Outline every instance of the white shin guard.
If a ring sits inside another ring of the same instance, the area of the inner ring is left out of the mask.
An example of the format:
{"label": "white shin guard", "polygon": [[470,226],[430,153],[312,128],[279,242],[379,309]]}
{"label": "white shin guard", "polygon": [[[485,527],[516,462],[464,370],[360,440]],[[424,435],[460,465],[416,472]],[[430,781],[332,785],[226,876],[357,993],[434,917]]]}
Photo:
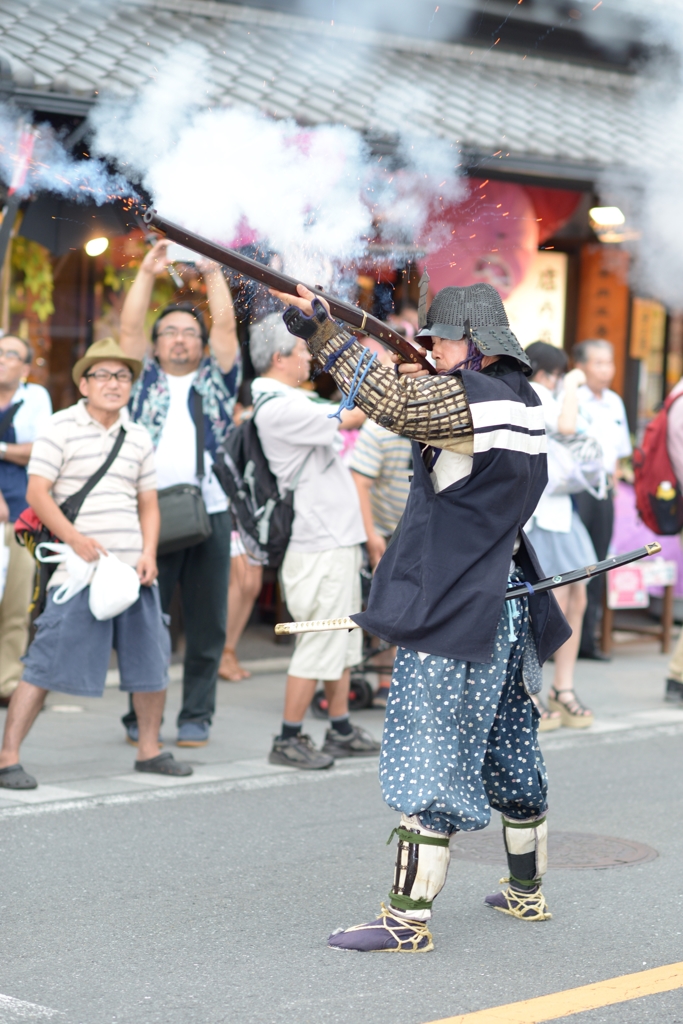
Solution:
{"label": "white shin guard", "polygon": [[507,853],[511,884],[523,888],[531,888],[540,885],[543,876],[547,870],[547,817],[543,815],[536,819],[516,820],[502,816],[504,840]]}
{"label": "white shin guard", "polygon": [[393,887],[390,893],[392,912],[407,919],[425,921],[430,919],[432,903],[445,884],[450,859],[449,838],[442,833],[427,829],[420,822],[418,817],[402,814],[399,827],[395,831],[399,838]]}

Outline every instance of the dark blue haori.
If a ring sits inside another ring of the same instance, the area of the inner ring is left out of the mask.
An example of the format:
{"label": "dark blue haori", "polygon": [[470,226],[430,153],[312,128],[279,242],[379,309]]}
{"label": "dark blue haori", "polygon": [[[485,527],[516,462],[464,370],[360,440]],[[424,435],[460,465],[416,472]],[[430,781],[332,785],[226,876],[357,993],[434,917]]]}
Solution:
{"label": "dark blue haori", "polygon": [[[547,482],[546,441],[541,403],[522,372],[501,361],[481,372],[461,371],[472,416],[474,439],[472,473],[436,494],[419,445],[413,444],[414,474],[403,518],[375,573],[366,611],[351,617],[371,634],[408,649],[465,662],[491,663],[516,537],[522,541],[514,559],[529,583],[544,575],[523,529],[536,507]],[[531,626],[541,664],[572,634],[552,593],[532,595],[529,600]]]}

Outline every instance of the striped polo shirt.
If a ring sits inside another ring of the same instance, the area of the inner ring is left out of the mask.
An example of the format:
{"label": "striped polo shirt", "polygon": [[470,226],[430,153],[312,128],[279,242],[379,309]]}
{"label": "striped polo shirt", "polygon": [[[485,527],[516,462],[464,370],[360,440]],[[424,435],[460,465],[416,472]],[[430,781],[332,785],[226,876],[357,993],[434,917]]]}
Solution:
{"label": "striped polo shirt", "polygon": [[392,534],[402,516],[409,493],[412,456],[411,442],[406,438],[395,434],[368,419],[364,423],[359,433],[350,462],[350,469],[374,481],[370,494],[373,522],[378,532],[386,537]]}
{"label": "striped polo shirt", "polygon": [[[42,477],[52,482],[51,494],[58,505],[81,488],[105,461],[115,442],[121,427],[125,427],[125,440],[112,466],[87,496],[74,524],[79,533],[96,539],[109,551],[128,564],[135,566],[142,551],[142,536],[138,515],[137,498],[140,493],[157,489],[153,447],[150,435],[144,427],[131,421],[126,408],[122,409],[116,422],[108,429],[90,416],[85,400],[81,399],[77,404],[54,414],[34,442],[27,474]],[[61,584],[67,577],[65,569],[59,565],[50,582],[50,587]]]}

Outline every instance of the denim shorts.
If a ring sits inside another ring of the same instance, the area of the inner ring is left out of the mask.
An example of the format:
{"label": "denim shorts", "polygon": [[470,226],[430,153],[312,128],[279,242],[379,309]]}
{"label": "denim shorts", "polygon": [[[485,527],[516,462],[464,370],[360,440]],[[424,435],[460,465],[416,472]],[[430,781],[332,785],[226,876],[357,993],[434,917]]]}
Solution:
{"label": "denim shorts", "polygon": [[36,634],[24,659],[25,666],[22,679],[44,689],[79,696],[102,697],[112,648],[117,651],[121,689],[127,692],[152,692],[164,690],[168,684],[168,667],[170,659],[170,638],[165,618],[162,614],[158,586],[141,587],[139,599],[121,614],[104,622],[95,619],[89,608],[89,587],[83,590],[61,605],[53,603],[53,591],[49,592],[45,610],[36,621]]}

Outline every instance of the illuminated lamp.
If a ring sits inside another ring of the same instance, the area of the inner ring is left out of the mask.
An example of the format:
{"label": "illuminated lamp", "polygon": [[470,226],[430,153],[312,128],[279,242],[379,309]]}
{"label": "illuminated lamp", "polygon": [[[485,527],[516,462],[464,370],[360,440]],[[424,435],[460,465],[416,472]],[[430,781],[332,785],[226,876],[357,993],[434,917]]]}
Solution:
{"label": "illuminated lamp", "polygon": [[85,251],[89,256],[94,257],[100,255],[108,248],[109,242],[108,238],[104,237],[98,237],[88,241],[85,245]]}
{"label": "illuminated lamp", "polygon": [[600,228],[613,228],[621,226],[625,223],[626,218],[622,211],[617,207],[594,207],[589,210],[589,216],[594,225]]}

